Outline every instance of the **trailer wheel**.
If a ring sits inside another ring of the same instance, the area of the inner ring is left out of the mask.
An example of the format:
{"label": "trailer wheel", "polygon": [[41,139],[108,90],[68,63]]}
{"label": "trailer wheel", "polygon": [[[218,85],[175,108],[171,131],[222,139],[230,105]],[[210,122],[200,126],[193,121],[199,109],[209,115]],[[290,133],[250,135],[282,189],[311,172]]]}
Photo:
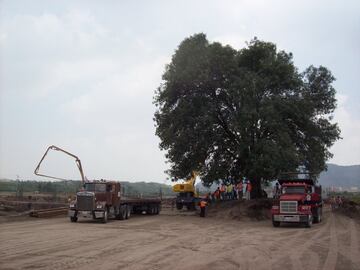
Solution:
{"label": "trailer wheel", "polygon": [[125,205],[121,205],[123,206],[120,206],[119,211],[119,219],[121,220],[125,220],[126,218],[126,216],[127,210]]}
{"label": "trailer wheel", "polygon": [[77,217],[73,216],[75,217],[70,217],[70,221],[73,222],[77,222],[78,221],[78,217]]}
{"label": "trailer wheel", "polygon": [[157,216],[160,212],[160,207],[158,204],[156,207],[156,214]]}
{"label": "trailer wheel", "polygon": [[183,204],[179,203],[176,203],[176,207],[179,211],[180,210],[183,208]]}
{"label": "trailer wheel", "polygon": [[131,206],[127,205],[129,206],[126,206],[126,214],[125,218],[128,219],[130,218],[131,214]]}
{"label": "trailer wheel", "polygon": [[108,215],[107,208],[104,212],[104,215],[102,219],[102,223],[107,223],[108,219]]}

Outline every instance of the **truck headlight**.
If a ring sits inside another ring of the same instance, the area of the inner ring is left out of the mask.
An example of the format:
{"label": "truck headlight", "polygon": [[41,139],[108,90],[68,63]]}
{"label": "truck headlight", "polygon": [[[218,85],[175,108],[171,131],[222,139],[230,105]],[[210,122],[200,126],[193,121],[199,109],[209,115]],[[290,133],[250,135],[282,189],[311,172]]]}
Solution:
{"label": "truck headlight", "polygon": [[100,203],[99,206],[98,204],[96,208],[99,209],[103,208],[103,207]]}
{"label": "truck headlight", "polygon": [[75,204],[70,204],[70,206],[69,204],[70,208],[75,208]]}

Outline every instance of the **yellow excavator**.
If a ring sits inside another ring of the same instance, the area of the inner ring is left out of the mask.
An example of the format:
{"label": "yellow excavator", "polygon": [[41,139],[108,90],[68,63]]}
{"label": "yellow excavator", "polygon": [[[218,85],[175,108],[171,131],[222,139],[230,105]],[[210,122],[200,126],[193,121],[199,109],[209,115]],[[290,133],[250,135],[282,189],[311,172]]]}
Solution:
{"label": "yellow excavator", "polygon": [[186,206],[188,210],[195,210],[195,207],[200,200],[198,192],[196,190],[195,186],[196,178],[199,174],[195,171],[191,172],[191,177],[182,183],[175,184],[173,187],[173,191],[179,194],[177,195],[176,200],[176,207],[179,211],[180,210],[185,206]]}

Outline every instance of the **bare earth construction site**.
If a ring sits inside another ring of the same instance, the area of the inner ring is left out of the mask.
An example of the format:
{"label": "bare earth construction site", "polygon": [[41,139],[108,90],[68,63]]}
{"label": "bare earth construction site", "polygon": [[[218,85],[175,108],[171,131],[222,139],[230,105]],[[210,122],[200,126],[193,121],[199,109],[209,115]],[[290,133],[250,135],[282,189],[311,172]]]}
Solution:
{"label": "bare earth construction site", "polygon": [[166,208],[159,216],[135,216],[125,221],[110,220],[106,225],[88,220],[81,220],[77,223],[70,223],[68,218],[36,219],[28,219],[10,222],[1,222],[0,227],[0,269],[170,269],[360,269],[360,226],[358,221],[326,210],[322,224],[315,224],[311,229],[292,226],[272,227],[269,220],[260,221],[223,219],[213,216],[203,219],[193,213],[172,211]]}

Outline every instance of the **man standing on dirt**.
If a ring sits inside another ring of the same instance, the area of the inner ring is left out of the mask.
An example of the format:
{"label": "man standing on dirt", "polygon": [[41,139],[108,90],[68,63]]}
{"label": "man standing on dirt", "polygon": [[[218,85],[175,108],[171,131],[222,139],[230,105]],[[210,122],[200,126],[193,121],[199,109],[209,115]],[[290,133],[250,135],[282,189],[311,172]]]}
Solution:
{"label": "man standing on dirt", "polygon": [[201,200],[199,204],[200,206],[200,217],[205,217],[206,215],[206,210],[207,204],[206,200]]}
{"label": "man standing on dirt", "polygon": [[226,188],[224,182],[221,186],[220,191],[221,200],[225,200],[225,198]]}
{"label": "man standing on dirt", "polygon": [[241,180],[237,185],[236,188],[237,186],[237,199],[239,200],[243,198],[243,184]]}
{"label": "man standing on dirt", "polygon": [[248,179],[246,186],[246,200],[250,200],[251,199],[251,195],[250,195],[252,190],[252,186],[249,180]]}
{"label": "man standing on dirt", "polygon": [[273,197],[274,199],[278,198],[280,194],[280,189],[278,181],[275,185],[273,192]]}

